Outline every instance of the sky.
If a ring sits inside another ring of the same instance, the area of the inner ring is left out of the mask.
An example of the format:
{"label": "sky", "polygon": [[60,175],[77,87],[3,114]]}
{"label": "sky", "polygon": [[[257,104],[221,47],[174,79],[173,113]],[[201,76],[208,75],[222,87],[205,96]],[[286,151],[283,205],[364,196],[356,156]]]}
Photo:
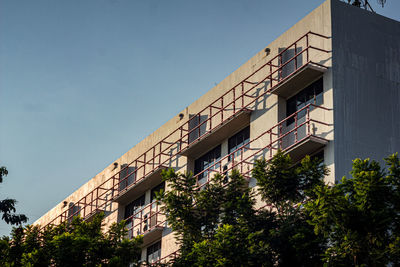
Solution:
{"label": "sky", "polygon": [[[141,0],[0,0],[0,166],[6,166],[10,173],[0,185],[0,199],[13,198],[18,200],[17,211],[30,217],[29,224],[33,222],[163,124],[222,80],[286,30],[324,1],[320,0],[301,1],[297,0],[274,1],[270,0]],[[400,1],[388,0],[384,9],[371,0],[372,4],[377,13],[400,21]],[[10,234],[11,227],[0,220],[0,236]]]}

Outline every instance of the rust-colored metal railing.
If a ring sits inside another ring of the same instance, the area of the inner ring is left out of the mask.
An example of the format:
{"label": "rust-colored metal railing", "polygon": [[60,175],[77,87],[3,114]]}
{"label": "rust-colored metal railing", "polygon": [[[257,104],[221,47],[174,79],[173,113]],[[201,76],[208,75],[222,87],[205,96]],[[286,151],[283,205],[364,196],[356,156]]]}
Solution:
{"label": "rust-colored metal railing", "polygon": [[[121,193],[147,177],[160,168],[169,166],[169,162],[212,131],[240,113],[244,111],[255,109],[257,104],[270,92],[302,69],[311,64],[327,69],[324,65],[314,61],[313,51],[324,53],[331,52],[312,44],[315,38],[317,43],[330,37],[312,32],[308,32],[257,69],[200,111],[194,115],[160,141],[139,156],[119,171],[103,182],[82,198],[51,221],[49,224],[58,224],[79,215],[87,219],[99,211],[111,211],[113,199]],[[294,49],[294,54],[284,61],[285,52]],[[276,137],[276,133],[270,133],[270,138]]]}
{"label": "rust-colored metal railing", "polygon": [[[237,169],[246,178],[250,178],[253,165],[256,159],[263,157],[269,161],[277,150],[288,151],[308,138],[312,137],[323,141],[327,141],[323,136],[331,130],[331,124],[317,119],[314,117],[323,117],[320,112],[326,112],[332,110],[325,107],[312,104],[308,104],[261,134],[245,143],[225,156],[219,159],[207,168],[195,175],[198,187],[202,187],[210,181],[212,177],[216,174],[228,175],[233,169]],[[166,218],[157,204],[153,202],[136,211],[133,215],[126,219],[128,223],[128,229],[130,237],[143,234],[157,227],[163,227],[166,222]],[[315,126],[319,126],[320,130],[315,130]],[[287,126],[289,120],[294,121]],[[256,145],[258,144],[267,144],[265,145]]]}
{"label": "rust-colored metal railing", "polygon": [[[308,138],[313,137],[322,140],[327,141],[323,136],[331,130],[332,124],[313,118],[316,117],[323,117],[319,112],[331,111],[331,109],[325,107],[312,104],[308,104],[261,134],[245,143],[233,151],[218,160],[206,169],[196,174],[198,188],[205,186],[215,174],[219,174],[226,175],[234,169],[238,170],[243,174],[245,178],[250,178],[255,160],[262,157],[269,161],[277,150],[288,151]],[[136,235],[143,234],[157,227],[163,227],[166,223],[166,217],[155,202],[147,205],[126,220],[129,222],[137,221],[128,225],[129,237],[135,236],[134,232],[137,231]],[[158,263],[166,263],[176,258],[180,250],[178,250],[150,264],[156,265]],[[147,216],[143,224],[143,213],[149,214],[149,210],[154,210],[152,227],[147,229]],[[261,140],[269,140],[266,145],[258,146],[254,144]],[[316,131],[314,129],[316,125],[326,127],[322,130]],[[144,224],[145,231],[137,230],[142,228]],[[200,178],[203,181],[205,177],[207,181],[199,182]],[[270,205],[264,205],[261,209]],[[230,166],[225,169],[224,166]],[[285,143],[284,139],[288,139]]]}

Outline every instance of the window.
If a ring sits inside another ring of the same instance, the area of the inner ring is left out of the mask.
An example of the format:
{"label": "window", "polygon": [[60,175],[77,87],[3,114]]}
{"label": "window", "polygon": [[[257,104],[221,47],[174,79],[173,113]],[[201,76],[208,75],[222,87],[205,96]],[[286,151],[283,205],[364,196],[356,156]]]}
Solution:
{"label": "window", "polygon": [[[126,226],[128,230],[128,238],[132,238],[133,236],[133,229],[135,222],[135,218],[141,218],[141,211],[145,204],[145,195],[143,194],[142,196],[133,201],[127,205],[125,207],[124,219],[128,221],[126,221]],[[131,218],[130,218],[133,214],[134,216],[135,217]]]}
{"label": "window", "polygon": [[68,216],[70,222],[71,222],[73,218],[79,216],[80,214],[80,210],[81,208],[77,205],[72,202],[69,203]]}
{"label": "window", "polygon": [[145,204],[145,195],[143,194],[142,196],[133,201],[127,205],[126,204],[125,210],[124,219],[126,219],[130,217],[138,212],[142,209]]}
{"label": "window", "polygon": [[[200,185],[205,183],[208,176],[211,171],[220,167],[220,163],[216,164],[215,163],[220,159],[221,155],[221,145],[219,145],[213,149],[202,156],[196,160],[195,161],[195,166],[194,173],[195,175],[202,173],[198,177],[198,182]],[[209,170],[205,171],[207,169],[210,168]]]}
{"label": "window", "polygon": [[149,264],[150,262],[150,264],[155,262],[161,258],[161,240],[151,245],[147,248],[146,259]]}
{"label": "window", "polygon": [[[282,80],[286,78],[303,65],[303,53],[301,53],[302,49],[302,47],[297,47],[296,50],[293,48],[285,49],[287,48],[279,48],[280,57],[279,60],[279,66],[283,65],[285,65],[281,67],[279,71],[279,75],[278,80]],[[285,52],[281,52],[285,50]]]}
{"label": "window", "polygon": [[128,167],[128,165],[127,164],[123,164],[122,166],[121,164],[121,170],[119,176],[120,185],[119,186],[119,190],[122,190],[126,188],[130,185],[134,183],[136,179],[136,176],[135,167]]}
{"label": "window", "polygon": [[208,115],[203,115],[197,114],[195,115],[190,115],[189,118],[188,127],[190,132],[188,137],[189,141],[189,144],[195,141],[199,138],[206,133]]}
{"label": "window", "polygon": [[[286,113],[287,117],[288,117],[307,105],[310,104],[320,105],[323,104],[323,78],[319,79],[301,91],[297,94],[287,100]],[[306,115],[306,111],[305,109],[297,114],[298,119]],[[292,124],[295,120],[294,116],[287,120],[287,125]],[[311,106],[310,110],[313,108]]]}
{"label": "window", "polygon": [[234,154],[230,155],[228,160],[231,161],[233,157],[234,158],[238,157],[239,156],[244,152],[246,148],[241,148],[243,149],[237,150],[237,149],[248,143],[250,139],[250,126],[247,126],[247,127],[228,139],[228,153],[230,154],[235,151],[236,151]]}
{"label": "window", "polygon": [[[325,164],[324,159],[325,161],[324,156],[324,150],[321,150],[311,156],[310,157],[311,160],[316,160],[320,161],[320,162],[319,166],[321,167]],[[294,166],[295,167],[300,167],[301,165],[301,160],[304,158],[300,158],[302,159],[298,160]]]}
{"label": "window", "polygon": [[311,157],[312,160],[318,159],[320,161],[320,165],[321,167],[324,163],[325,165],[324,160],[325,160],[324,157],[324,150],[322,150],[318,152],[312,156]]}
{"label": "window", "polygon": [[162,182],[151,190],[151,201],[149,202],[153,203],[153,201],[156,201],[156,192],[159,192],[160,190],[164,190],[165,186],[165,182]]}

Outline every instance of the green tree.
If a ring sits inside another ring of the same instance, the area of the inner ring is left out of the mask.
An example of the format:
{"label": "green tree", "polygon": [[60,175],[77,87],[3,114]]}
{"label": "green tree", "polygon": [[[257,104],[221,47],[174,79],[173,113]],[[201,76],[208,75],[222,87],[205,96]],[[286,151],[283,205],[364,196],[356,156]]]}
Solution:
{"label": "green tree", "polygon": [[400,164],[397,153],[385,159],[388,166],[387,170],[381,168],[379,163],[370,159],[363,160],[359,159],[353,160],[353,167],[351,172],[352,178],[348,179],[344,177],[341,182],[333,186],[321,185],[314,190],[316,197],[305,205],[311,217],[310,223],[314,226],[315,233],[321,233],[327,238],[329,246],[324,253],[325,260],[329,266],[386,266],[390,264],[394,266],[400,266],[399,248],[400,244],[400,222]]}
{"label": "green tree", "polygon": [[102,232],[104,214],[99,214],[94,217],[92,221],[87,222],[77,216],[70,222],[66,222],[56,226],[49,226],[41,230],[39,226],[30,226],[14,228],[12,232],[11,238],[3,237],[0,242],[0,265],[3,266],[127,266],[130,264],[139,265],[141,251],[140,247],[142,240],[141,236],[131,240],[125,238],[126,233],[125,222],[113,224],[106,233]]}
{"label": "green tree", "polygon": [[255,191],[249,188],[246,180],[235,170],[227,177],[217,174],[211,179],[210,183],[201,187],[196,187],[196,180],[191,173],[187,174],[176,173],[171,169],[163,173],[164,179],[171,188],[158,197],[165,204],[164,208],[169,224],[175,232],[181,246],[180,255],[174,263],[175,266],[278,266],[318,266],[321,262],[321,255],[324,248],[325,240],[322,235],[317,236],[314,232],[312,226],[306,222],[310,219],[306,214],[303,205],[311,195],[315,186],[323,184],[322,179],[327,172],[325,167],[317,160],[312,160],[307,156],[300,165],[293,167],[289,156],[279,152],[268,165],[265,160],[257,160],[253,172],[253,177],[257,179],[259,191],[263,200],[272,205],[265,209],[255,210]]}
{"label": "green tree", "polygon": [[[170,169],[162,174],[169,186],[168,190],[159,195],[159,200],[164,203],[164,210],[167,215],[168,222],[176,235],[180,246],[180,256],[174,261],[174,266],[269,266],[263,258],[251,257],[260,252],[258,241],[257,231],[262,231],[265,226],[266,220],[260,221],[260,216],[254,208],[254,197],[244,178],[235,170],[227,177],[218,174],[213,177],[209,183],[200,187],[196,183],[196,179],[191,173],[181,174]],[[252,233],[254,238],[249,238]],[[252,249],[254,253],[248,253]]]}
{"label": "green tree", "polygon": [[270,205],[271,210],[275,211],[275,227],[269,231],[265,239],[270,241],[270,246],[276,260],[277,266],[320,266],[321,262],[321,255],[324,250],[326,244],[325,239],[322,235],[314,233],[313,228],[308,222],[309,216],[303,206],[314,197],[313,189],[324,184],[323,179],[328,173],[327,169],[318,158],[312,159],[308,156],[303,159],[300,164],[293,166],[293,163],[289,155],[278,152],[268,163],[263,159],[256,161],[252,174],[257,181],[258,189],[260,195],[263,200]]}
{"label": "green tree", "polygon": [[[27,222],[28,218],[24,215],[22,214],[18,214],[14,213],[16,212],[15,206],[17,202],[15,199],[3,199],[5,200],[0,200],[0,214],[2,214],[2,220],[4,220],[7,224],[16,225]],[[2,183],[3,182],[3,178],[7,176],[8,174],[8,170],[3,166],[1,167],[0,168],[0,183]]]}

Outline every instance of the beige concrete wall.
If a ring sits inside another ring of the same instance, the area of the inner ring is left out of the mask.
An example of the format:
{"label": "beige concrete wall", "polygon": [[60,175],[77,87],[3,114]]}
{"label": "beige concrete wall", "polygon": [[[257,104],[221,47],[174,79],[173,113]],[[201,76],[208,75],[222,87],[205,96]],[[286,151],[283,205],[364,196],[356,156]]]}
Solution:
{"label": "beige concrete wall", "polygon": [[[285,48],[307,32],[311,31],[331,37],[331,25],[330,0],[328,0],[292,27],[271,43],[266,46],[258,53],[221,82],[186,108],[180,112],[183,116],[182,120],[178,114],[115,161],[119,166],[114,170],[114,163],[110,165],[65,199],[69,203],[76,203],[80,198],[117,173],[121,165],[131,162],[185,123],[191,114],[196,114],[252,73],[275,56],[281,49]],[[252,110],[250,128],[250,141],[278,123],[284,114],[279,113],[286,101],[275,95],[268,94],[249,106]],[[331,170],[331,174],[326,180],[333,181],[334,174],[333,151],[333,131],[323,128],[319,129],[324,132],[324,136],[330,141],[325,150],[325,160]],[[324,106],[332,109],[332,74],[329,68],[324,77]],[[162,258],[176,250],[175,240],[172,234],[169,234],[169,230],[165,230],[162,240]],[[62,202],[40,218],[35,224],[46,224],[66,209]],[[107,225],[122,218],[123,206],[118,207],[117,202],[109,205],[110,212],[106,218]],[[192,168],[193,159],[188,161],[186,157],[180,156],[169,165],[181,171]],[[317,63],[323,63],[326,67],[331,67],[331,54],[313,51],[310,55]],[[331,40],[321,40],[317,38],[310,38],[309,43],[331,51]],[[269,143],[269,137],[265,136],[252,143],[251,148],[260,148]],[[263,93],[269,87],[268,82],[264,82],[252,90],[251,94],[258,95]],[[330,123],[333,123],[333,113],[323,112],[315,115]],[[261,71],[249,79],[253,82],[258,82],[264,79],[267,72]],[[222,156],[227,155],[227,142],[229,135],[222,143]],[[233,113],[232,106],[224,110],[224,117],[228,116]],[[227,103],[233,99],[233,93],[224,97],[223,101]],[[243,100],[245,104],[252,102],[253,98],[247,97]],[[180,137],[177,131],[170,139],[175,140]],[[270,54],[266,55],[264,48],[270,48]],[[245,90],[251,88],[252,84],[245,84]],[[212,124],[218,123],[218,118],[216,117],[212,120]],[[241,88],[237,86],[236,95],[240,92]],[[240,106],[241,99],[234,104]],[[305,47],[305,41],[299,45]],[[250,184],[254,186],[255,182],[251,180]],[[145,203],[149,202],[148,196]]]}

